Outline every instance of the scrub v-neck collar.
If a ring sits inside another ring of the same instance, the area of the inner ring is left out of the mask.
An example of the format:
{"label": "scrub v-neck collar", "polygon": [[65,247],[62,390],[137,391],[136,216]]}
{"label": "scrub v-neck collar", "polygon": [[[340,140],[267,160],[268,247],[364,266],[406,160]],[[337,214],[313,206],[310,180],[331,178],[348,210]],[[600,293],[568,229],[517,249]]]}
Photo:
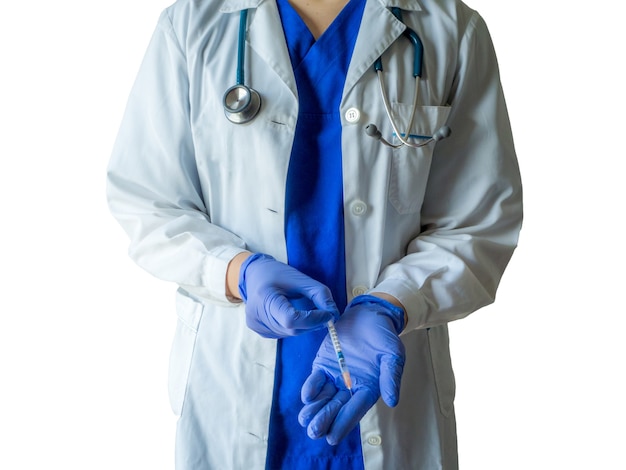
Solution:
{"label": "scrub v-neck collar", "polygon": [[[306,56],[308,51],[316,44],[327,45],[332,45],[331,51],[333,51],[342,44],[335,41],[342,38],[335,36],[344,36],[346,32],[342,31],[343,26],[349,27],[345,24],[353,15],[358,8],[362,10],[365,2],[364,0],[350,0],[346,4],[327,28],[316,40],[314,36],[304,21],[288,0],[277,0],[278,9],[281,17],[291,59],[292,65],[295,69]],[[354,33],[358,33],[358,29],[360,24],[360,19],[356,26]],[[351,43],[353,43],[354,36],[350,34]],[[357,16],[362,17],[362,12]]]}
{"label": "scrub v-neck collar", "polygon": [[[365,4],[365,0],[350,0],[340,12],[320,37],[316,40],[303,20],[287,0],[277,0],[277,5],[281,18],[290,58],[300,96],[317,97],[316,102],[323,105],[325,112],[335,112],[339,104],[335,99],[331,104],[324,98],[328,95],[341,97],[341,93],[329,93],[328,87],[343,86],[344,80],[331,80],[331,75],[339,73],[345,80],[356,38],[358,33]],[[301,105],[310,106],[312,102],[306,104],[301,101]]]}

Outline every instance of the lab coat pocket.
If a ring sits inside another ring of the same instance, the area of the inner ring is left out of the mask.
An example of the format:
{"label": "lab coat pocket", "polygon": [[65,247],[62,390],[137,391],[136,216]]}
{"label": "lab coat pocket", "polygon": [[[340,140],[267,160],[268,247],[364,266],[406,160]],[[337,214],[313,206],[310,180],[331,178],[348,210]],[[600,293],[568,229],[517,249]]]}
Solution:
{"label": "lab coat pocket", "polygon": [[203,304],[192,298],[180,288],[176,295],[177,325],[170,353],[168,387],[171,408],[177,416],[181,414],[188,382],[189,373],[198,330],[203,311]]}
{"label": "lab coat pocket", "polygon": [[[413,148],[405,145],[393,150],[392,155],[391,172],[389,182],[389,200],[399,214],[410,214],[419,212],[421,208],[428,178],[433,150],[436,143],[432,142],[420,148]],[[416,111],[413,124],[409,133],[409,142],[418,143],[430,137],[445,124],[450,111],[450,107],[436,106],[419,106]],[[395,103],[393,109],[399,131],[405,134],[412,109],[411,105]],[[400,142],[394,134],[393,143],[396,144]]]}
{"label": "lab coat pocket", "polygon": [[453,407],[455,394],[455,381],[451,361],[449,346],[449,338],[447,325],[443,325],[434,327],[428,329],[428,338],[432,365],[439,404],[441,413],[446,417],[449,417],[453,411]]}

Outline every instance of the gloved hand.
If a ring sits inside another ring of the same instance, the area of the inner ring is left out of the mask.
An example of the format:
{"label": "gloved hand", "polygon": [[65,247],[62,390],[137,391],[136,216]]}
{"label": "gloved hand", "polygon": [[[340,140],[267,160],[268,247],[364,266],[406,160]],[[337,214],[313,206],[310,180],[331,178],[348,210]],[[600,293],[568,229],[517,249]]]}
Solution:
{"label": "gloved hand", "polygon": [[[248,327],[267,338],[280,338],[297,335],[308,331],[324,327],[329,320],[339,318],[339,313],[330,291],[326,286],[288,265],[277,261],[271,256],[263,254],[253,254],[244,261],[240,269],[238,286],[241,297],[245,303],[246,320]],[[311,301],[316,308],[311,310],[297,310],[289,300],[303,297]]]}
{"label": "gloved hand", "polygon": [[398,335],[404,327],[404,310],[382,299],[368,295],[355,297],[336,324],[337,333],[352,380],[352,397],[344,384],[331,339],[327,336],[322,344],[314,361],[311,375],[306,380],[301,390],[301,396],[304,406],[299,415],[299,423],[306,428],[308,436],[314,439],[325,437],[329,444],[335,445],[349,433],[381,396],[386,404],[391,407],[396,406],[399,400],[400,385],[405,359],[404,347]]}

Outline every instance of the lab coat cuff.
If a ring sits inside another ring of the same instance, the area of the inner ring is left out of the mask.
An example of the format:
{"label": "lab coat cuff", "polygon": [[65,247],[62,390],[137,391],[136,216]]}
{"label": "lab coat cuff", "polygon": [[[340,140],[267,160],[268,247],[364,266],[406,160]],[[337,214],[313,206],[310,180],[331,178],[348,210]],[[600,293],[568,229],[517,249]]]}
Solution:
{"label": "lab coat cuff", "polygon": [[239,299],[232,298],[226,295],[226,274],[229,263],[238,254],[246,251],[244,247],[227,245],[218,247],[210,251],[205,265],[204,284],[211,297],[229,303],[241,303]]}
{"label": "lab coat cuff", "polygon": [[406,281],[390,279],[386,279],[379,284],[369,292],[382,292],[392,296],[399,300],[404,307],[407,313],[408,321],[403,330],[401,335],[413,330],[426,327],[427,320],[428,304],[422,293],[413,285],[406,283]]}

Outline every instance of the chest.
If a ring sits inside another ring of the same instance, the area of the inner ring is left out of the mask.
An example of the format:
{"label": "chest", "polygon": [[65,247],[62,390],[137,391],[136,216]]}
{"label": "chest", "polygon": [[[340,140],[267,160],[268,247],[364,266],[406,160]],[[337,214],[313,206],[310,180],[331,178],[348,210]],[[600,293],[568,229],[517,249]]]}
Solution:
{"label": "chest", "polygon": [[347,0],[290,0],[289,2],[300,16],[311,32],[316,40],[318,39],[330,25],[348,2]]}

